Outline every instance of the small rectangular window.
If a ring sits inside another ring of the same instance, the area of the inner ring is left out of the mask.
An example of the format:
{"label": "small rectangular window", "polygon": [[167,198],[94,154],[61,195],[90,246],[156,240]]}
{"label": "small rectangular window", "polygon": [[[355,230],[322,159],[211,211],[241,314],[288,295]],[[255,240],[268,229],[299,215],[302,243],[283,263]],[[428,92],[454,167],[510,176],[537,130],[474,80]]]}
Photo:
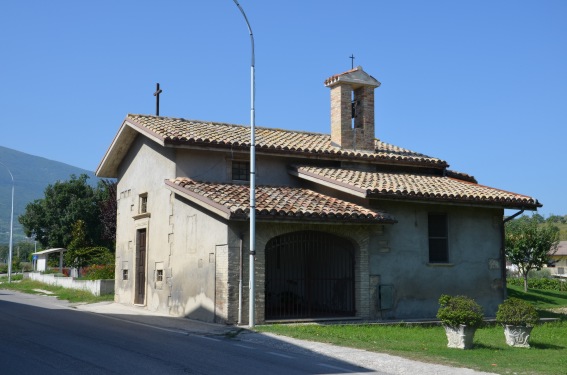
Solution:
{"label": "small rectangular window", "polygon": [[241,181],[249,181],[250,177],[250,163],[247,161],[232,161],[232,180]]}
{"label": "small rectangular window", "polygon": [[128,280],[128,270],[126,269],[125,268],[122,272],[122,279],[124,280]]}
{"label": "small rectangular window", "polygon": [[141,214],[143,213],[147,213],[147,194],[142,194],[144,195],[140,195],[139,213]]}
{"label": "small rectangular window", "polygon": [[163,280],[163,271],[162,269],[158,269],[156,272],[156,281],[158,282],[162,282]]}
{"label": "small rectangular window", "polygon": [[428,219],[429,254],[429,263],[449,263],[448,246],[448,235],[447,214],[429,214]]}

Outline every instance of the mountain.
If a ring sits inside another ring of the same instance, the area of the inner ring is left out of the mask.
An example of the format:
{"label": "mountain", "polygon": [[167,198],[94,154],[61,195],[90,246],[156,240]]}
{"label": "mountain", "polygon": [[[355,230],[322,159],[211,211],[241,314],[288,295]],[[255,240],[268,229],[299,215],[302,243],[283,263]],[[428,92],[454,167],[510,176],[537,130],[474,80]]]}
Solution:
{"label": "mountain", "polygon": [[25,238],[22,227],[18,220],[19,215],[24,214],[26,205],[37,199],[43,198],[45,189],[48,185],[56,182],[69,180],[71,175],[79,176],[84,173],[89,176],[89,184],[96,186],[99,179],[92,172],[63,163],[28,154],[0,146],[0,162],[6,166],[0,165],[0,244],[9,244],[12,184],[12,180],[7,169],[9,167],[14,179],[14,210],[13,233],[13,244],[17,243]]}

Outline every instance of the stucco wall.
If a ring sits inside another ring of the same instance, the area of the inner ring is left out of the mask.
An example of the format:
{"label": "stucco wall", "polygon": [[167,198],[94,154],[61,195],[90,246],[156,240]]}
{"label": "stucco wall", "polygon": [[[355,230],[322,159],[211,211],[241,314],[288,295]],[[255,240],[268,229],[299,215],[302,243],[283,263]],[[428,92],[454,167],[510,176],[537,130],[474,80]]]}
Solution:
{"label": "stucco wall", "polygon": [[554,266],[555,267],[546,267],[546,268],[550,273],[552,275],[561,275],[561,277],[566,277],[567,275],[567,257],[563,255],[559,255],[561,256],[552,256],[549,258],[555,262],[556,262]]}
{"label": "stucco wall", "polygon": [[[249,157],[248,154],[241,154],[236,152],[188,150],[184,149],[176,150],[176,158],[178,162],[177,176],[184,177],[189,177],[199,181],[220,182],[231,182],[231,161],[235,160],[248,161]],[[258,185],[300,186],[302,183],[296,178],[290,175],[287,171],[288,165],[298,162],[296,159],[285,157],[277,157],[262,155],[258,155],[256,162],[256,181]]]}
{"label": "stucco wall", "polygon": [[[381,202],[374,204],[385,209],[396,217],[398,223],[391,226],[386,226],[384,235],[372,238],[370,253],[370,275],[378,279],[380,284],[393,286],[393,308],[383,311],[377,310],[378,317],[399,319],[435,317],[438,307],[437,301],[441,293],[452,294],[464,294],[474,298],[483,306],[488,316],[494,316],[498,304],[502,299],[502,288],[500,254],[502,215],[502,210],[496,209],[387,202]],[[447,213],[448,221],[449,264],[429,264],[428,241],[428,214],[430,213]]]}
{"label": "stucco wall", "polygon": [[[169,191],[164,188],[164,179],[175,177],[174,151],[162,147],[144,137],[138,136],[120,167],[117,189],[118,199],[116,260],[116,295],[115,300],[122,303],[134,303],[134,288],[136,284],[136,230],[145,228],[147,232],[145,305],[152,310],[167,308],[167,298],[160,298],[160,294],[148,286],[155,284],[155,265],[162,262],[165,268],[169,268],[168,249],[168,237],[171,231],[169,223],[170,209],[169,203],[170,195]],[[147,214],[140,215],[140,194],[147,194]],[[123,280],[124,270],[128,271],[128,280]]]}
{"label": "stucco wall", "polygon": [[173,212],[173,233],[170,239],[171,249],[170,259],[172,277],[170,281],[171,293],[169,311],[172,315],[181,316],[212,322],[218,316],[221,322],[226,316],[226,308],[224,292],[222,289],[217,290],[217,278],[223,278],[223,271],[226,272],[228,251],[227,240],[227,228],[225,223],[217,217],[210,216],[199,207],[194,205],[180,197],[172,196]]}
{"label": "stucco wall", "polygon": [[[146,297],[144,302],[148,309],[208,321],[236,323],[238,318],[238,284],[240,237],[243,233],[243,286],[242,323],[248,323],[249,224],[245,222],[227,222],[171,192],[164,184],[164,179],[184,176],[205,181],[230,182],[230,161],[240,156],[226,152],[206,152],[164,148],[140,136],[131,148],[119,171],[118,192],[118,218],[116,276],[116,301],[123,303],[134,303],[136,248],[136,230],[144,228],[148,230],[146,265]],[[438,308],[437,301],[441,293],[468,294],[484,306],[487,315],[493,315],[502,297],[500,257],[502,210],[497,209],[383,201],[373,201],[372,205],[391,213],[399,222],[392,225],[361,225],[266,223],[257,223],[256,256],[256,322],[264,322],[264,250],[268,241],[275,236],[301,230],[314,230],[331,233],[350,239],[355,244],[356,312],[360,318],[404,319],[434,317]],[[448,214],[449,232],[449,264],[428,263],[428,212],[440,212]],[[259,156],[258,161],[258,184],[297,185],[305,183],[287,173],[287,166],[293,159]],[[385,294],[380,301],[380,285],[390,289],[392,305],[384,310]],[[148,214],[139,214],[139,194],[148,195]],[[156,280],[157,270],[163,270],[163,281]],[[366,200],[351,197],[354,202],[368,204]],[[124,270],[128,270],[128,280],[123,280]],[[334,191],[324,188],[328,194],[337,195]]]}

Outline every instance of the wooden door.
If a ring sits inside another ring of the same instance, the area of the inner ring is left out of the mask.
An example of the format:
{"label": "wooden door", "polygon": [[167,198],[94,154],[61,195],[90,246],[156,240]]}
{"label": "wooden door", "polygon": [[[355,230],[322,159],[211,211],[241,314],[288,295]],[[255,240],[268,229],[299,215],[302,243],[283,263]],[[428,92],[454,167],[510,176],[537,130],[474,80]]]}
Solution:
{"label": "wooden door", "polygon": [[135,302],[137,304],[144,304],[145,300],[146,269],[146,229],[141,229],[137,231],[136,252],[136,279]]}

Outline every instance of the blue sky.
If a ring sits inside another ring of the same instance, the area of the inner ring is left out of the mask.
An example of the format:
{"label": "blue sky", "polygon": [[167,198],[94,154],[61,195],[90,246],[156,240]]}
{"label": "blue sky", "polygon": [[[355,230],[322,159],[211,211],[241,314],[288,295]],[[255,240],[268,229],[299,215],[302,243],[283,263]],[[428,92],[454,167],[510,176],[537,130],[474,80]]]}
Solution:
{"label": "blue sky", "polygon": [[[443,1],[313,0],[263,1],[239,0],[251,22],[256,44],[256,125],[261,126],[329,133],[329,92],[322,82],[331,75],[351,69],[350,54],[355,54],[355,63],[383,83],[376,91],[376,136],[381,140],[448,161],[452,169],[474,175],[481,184],[532,196],[543,202],[542,215],[567,214],[567,146],[567,1],[505,0]],[[232,0],[182,1],[107,0],[87,1],[12,0],[0,2],[0,55],[0,145],[94,171],[127,113],[153,114],[155,110],[154,84],[161,83],[160,115],[249,125],[250,39],[243,18]]]}

